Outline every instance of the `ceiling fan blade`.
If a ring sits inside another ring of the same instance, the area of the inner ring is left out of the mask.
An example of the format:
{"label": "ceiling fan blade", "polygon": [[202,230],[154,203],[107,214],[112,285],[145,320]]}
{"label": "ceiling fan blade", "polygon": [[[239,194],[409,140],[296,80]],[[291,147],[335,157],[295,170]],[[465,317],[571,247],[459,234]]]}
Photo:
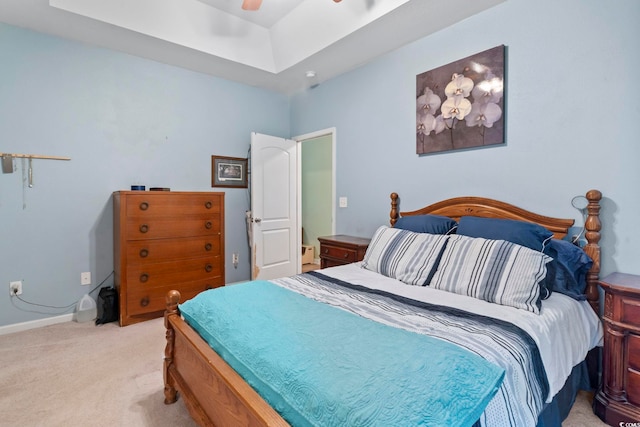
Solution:
{"label": "ceiling fan blade", "polygon": [[263,0],[243,0],[242,9],[247,10],[254,11],[259,9],[261,5],[262,1]]}

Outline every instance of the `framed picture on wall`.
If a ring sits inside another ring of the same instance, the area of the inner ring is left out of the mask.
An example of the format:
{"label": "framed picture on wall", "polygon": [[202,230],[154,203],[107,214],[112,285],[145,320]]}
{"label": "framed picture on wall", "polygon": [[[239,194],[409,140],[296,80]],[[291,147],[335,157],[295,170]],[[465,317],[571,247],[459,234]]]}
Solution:
{"label": "framed picture on wall", "polygon": [[487,50],[420,74],[416,78],[416,95],[417,127],[416,154],[421,155],[467,149],[504,145],[505,113],[505,45],[500,45]]}
{"label": "framed picture on wall", "polygon": [[212,187],[221,187],[244,188],[248,187],[248,158],[242,158],[218,156],[212,155]]}

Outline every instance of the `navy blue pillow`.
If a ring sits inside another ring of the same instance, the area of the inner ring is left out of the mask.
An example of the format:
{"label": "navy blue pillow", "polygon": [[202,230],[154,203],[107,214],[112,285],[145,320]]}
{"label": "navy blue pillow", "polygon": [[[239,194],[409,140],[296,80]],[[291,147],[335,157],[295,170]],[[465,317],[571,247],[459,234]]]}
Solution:
{"label": "navy blue pillow", "polygon": [[457,225],[456,221],[448,217],[436,215],[414,215],[399,218],[395,224],[394,228],[402,229],[419,233],[442,234],[447,234]]}
{"label": "navy blue pillow", "polygon": [[517,220],[465,216],[461,217],[458,225],[457,234],[495,240],[504,240],[542,252],[546,242],[552,238],[553,233],[541,226],[536,224]]}
{"label": "navy blue pillow", "polygon": [[586,275],[593,263],[590,257],[579,247],[565,240],[552,239],[543,252],[554,259],[547,264],[547,274],[545,278],[541,283],[541,294],[546,292],[549,296],[553,292],[559,292],[579,301],[586,300],[586,296],[584,294],[586,286]]}

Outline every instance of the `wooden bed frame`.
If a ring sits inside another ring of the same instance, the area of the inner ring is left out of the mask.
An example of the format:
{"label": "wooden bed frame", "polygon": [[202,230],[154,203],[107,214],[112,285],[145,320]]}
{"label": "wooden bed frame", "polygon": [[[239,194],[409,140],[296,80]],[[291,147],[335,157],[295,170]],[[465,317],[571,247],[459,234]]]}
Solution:
{"label": "wooden bed frame", "polygon": [[[212,349],[180,316],[178,308],[180,297],[179,291],[170,291],[166,297],[167,307],[165,314],[166,340],[164,363],[164,386],[165,404],[175,403],[179,391],[193,419],[202,426],[289,426],[287,422]],[[574,221],[570,219],[551,218],[530,212],[504,202],[478,197],[462,197],[450,199],[411,212],[399,212],[399,196],[392,192],[390,220],[392,226],[400,216],[424,214],[434,214],[452,217],[457,220],[462,216],[473,216],[514,219],[536,223],[548,228],[557,239],[566,236]],[[594,189],[585,194],[589,202],[585,224],[586,253],[595,261],[587,276],[586,296],[594,310],[599,313],[598,279],[600,268],[600,249],[599,245],[601,224],[599,217],[601,193]]]}

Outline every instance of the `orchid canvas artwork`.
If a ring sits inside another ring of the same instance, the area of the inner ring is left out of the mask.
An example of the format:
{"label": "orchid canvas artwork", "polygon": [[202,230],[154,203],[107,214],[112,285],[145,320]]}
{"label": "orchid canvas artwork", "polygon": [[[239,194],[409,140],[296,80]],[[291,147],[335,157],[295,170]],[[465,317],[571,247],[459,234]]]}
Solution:
{"label": "orchid canvas artwork", "polygon": [[504,69],[505,46],[501,45],[496,47],[423,73],[416,76],[416,151],[418,155],[504,144],[504,98],[505,92]]}

